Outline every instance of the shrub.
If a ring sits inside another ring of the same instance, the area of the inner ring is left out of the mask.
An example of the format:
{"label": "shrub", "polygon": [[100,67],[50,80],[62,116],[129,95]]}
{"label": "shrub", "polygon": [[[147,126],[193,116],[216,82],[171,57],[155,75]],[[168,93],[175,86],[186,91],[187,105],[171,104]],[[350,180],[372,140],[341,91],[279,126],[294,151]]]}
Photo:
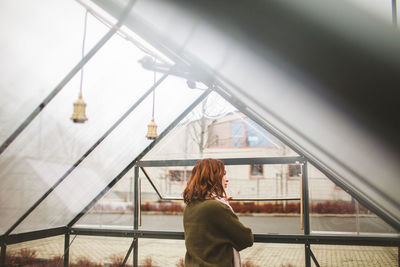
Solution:
{"label": "shrub", "polygon": [[121,266],[124,260],[124,256],[119,255],[115,254],[114,254],[110,256],[111,264],[112,262],[111,267],[117,267]]}
{"label": "shrub", "polygon": [[179,260],[176,265],[176,267],[185,267],[185,263],[183,258],[179,259]]}
{"label": "shrub", "polygon": [[102,265],[101,264],[97,264],[92,262],[88,259],[85,257],[80,257],[75,264],[71,264],[68,266],[75,267],[102,267]]}
{"label": "shrub", "polygon": [[[300,213],[300,202],[289,202],[285,203],[281,202],[269,202],[265,203],[259,202],[231,202],[230,204],[235,212],[244,214],[255,213]],[[352,214],[356,211],[354,202],[344,201],[327,201],[323,202],[314,202],[310,204],[310,210],[312,213],[327,214]],[[174,214],[183,212],[185,206],[181,203],[172,203],[159,202],[155,203],[145,203],[141,204],[141,209],[143,212],[150,211],[170,213]],[[108,204],[97,204],[94,208],[95,211],[100,212],[118,212],[122,213],[128,211],[133,211],[133,206],[129,204],[125,206],[112,206]],[[359,208],[360,213],[366,214],[370,212],[364,207],[360,205]]]}
{"label": "shrub", "polygon": [[247,260],[246,262],[242,263],[242,267],[260,267],[260,266],[255,264],[250,261]]}
{"label": "shrub", "polygon": [[153,267],[153,265],[152,258],[150,257],[148,257],[144,259],[142,265],[140,266],[145,267]]}

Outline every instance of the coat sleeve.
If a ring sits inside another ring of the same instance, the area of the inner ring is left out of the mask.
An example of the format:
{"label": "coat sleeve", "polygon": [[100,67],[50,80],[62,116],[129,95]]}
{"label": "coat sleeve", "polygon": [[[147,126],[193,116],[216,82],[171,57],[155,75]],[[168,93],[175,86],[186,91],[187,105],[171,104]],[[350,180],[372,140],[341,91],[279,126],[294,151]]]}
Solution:
{"label": "coat sleeve", "polygon": [[253,245],[254,239],[251,229],[245,226],[241,223],[236,215],[224,204],[217,201],[214,202],[211,209],[210,219],[213,223],[221,232],[225,233],[227,237],[231,242],[233,247],[238,251],[242,250]]}

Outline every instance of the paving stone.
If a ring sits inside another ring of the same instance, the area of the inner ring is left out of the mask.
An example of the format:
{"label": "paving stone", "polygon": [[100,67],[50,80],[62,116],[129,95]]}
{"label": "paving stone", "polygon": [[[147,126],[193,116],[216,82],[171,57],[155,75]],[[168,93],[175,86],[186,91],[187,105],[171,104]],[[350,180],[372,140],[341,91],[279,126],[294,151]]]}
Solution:
{"label": "paving stone", "polygon": [[[326,267],[397,267],[398,259],[398,248],[394,247],[345,246],[339,245],[312,245],[311,248],[320,265]],[[101,237],[87,236],[71,236],[70,258],[70,262],[76,262],[80,259],[85,258],[93,262],[102,264],[107,267],[115,257],[124,258],[132,242],[130,238]],[[245,249],[241,253],[242,262],[251,261],[255,266],[262,267],[266,266],[271,267],[305,267],[305,260],[304,245],[294,244],[269,244],[255,243],[253,247]],[[138,253],[140,266],[146,258],[151,258],[153,266],[166,267],[170,266],[175,267],[180,259],[184,259],[185,252],[184,240],[146,239],[139,239],[139,248]],[[62,256],[64,252],[64,236],[42,239],[11,245],[7,247],[7,253],[16,253],[23,248],[35,249],[37,258],[44,258],[48,259]],[[127,263],[133,264],[132,253]]]}

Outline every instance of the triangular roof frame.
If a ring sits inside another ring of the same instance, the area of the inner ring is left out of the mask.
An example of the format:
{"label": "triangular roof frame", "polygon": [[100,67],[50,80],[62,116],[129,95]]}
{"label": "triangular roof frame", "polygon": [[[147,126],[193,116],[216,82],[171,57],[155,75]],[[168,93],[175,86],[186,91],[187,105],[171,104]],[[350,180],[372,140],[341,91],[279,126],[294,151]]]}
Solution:
{"label": "triangular roof frame", "polygon": [[[128,18],[125,25],[150,44],[170,58],[180,66],[185,66],[195,79],[202,82],[208,86],[215,86],[217,92],[235,107],[274,135],[296,152],[304,157],[336,184],[350,194],[363,205],[379,216],[394,228],[400,231],[400,215],[393,210],[400,211],[400,204],[393,199],[393,193],[389,196],[352,169],[315,143],[300,132],[295,133],[322,151],[333,160],[339,163],[344,170],[373,190],[375,196],[386,202],[379,203],[372,200],[368,194],[359,190],[338,172],[328,166],[290,136],[283,132],[264,118],[262,114],[275,114],[270,109],[261,109],[256,95],[249,95],[240,88],[223,77],[213,68],[204,64],[201,60],[189,51],[185,51],[185,44],[190,41],[191,33],[181,36],[186,39],[176,42],[172,39],[173,33],[166,34],[158,31],[162,25],[158,28],[141,17],[148,15],[147,19],[151,18],[161,10],[168,19],[168,25],[178,25],[182,22],[179,15],[195,22],[196,28],[206,27],[212,25],[223,29],[230,22],[256,39],[263,36],[258,44],[264,45],[269,44],[269,40],[262,39],[267,32],[256,32],[265,26],[255,25],[253,15],[247,16],[242,14],[243,9],[248,8],[260,15],[264,12],[271,14],[275,11],[281,14],[284,10],[290,16],[296,16],[305,25],[296,32],[290,31],[294,36],[287,36],[293,41],[302,34],[318,33],[334,44],[342,44],[342,50],[336,51],[342,57],[354,52],[353,44],[343,43],[342,36],[325,36],[326,29],[333,31],[330,27],[337,27],[328,16],[333,8],[338,8],[339,4],[331,3],[327,6],[323,3],[303,6],[295,3],[290,7],[280,3],[268,6],[258,3],[249,6],[248,3],[223,1],[217,5],[212,1],[189,2],[185,1],[155,1],[138,1],[133,11]],[[381,114],[391,115],[393,106],[388,104],[394,102],[389,93],[395,89],[398,79],[396,74],[400,66],[400,57],[398,53],[386,54],[392,57],[388,60],[393,64],[385,73],[378,68],[372,72],[362,59],[365,55],[361,52],[353,57],[360,56],[360,61],[349,60],[343,71],[352,70],[358,70],[354,74],[355,83],[348,82],[352,79],[337,78],[337,81],[327,80],[319,81],[329,86],[338,82],[344,86],[341,93],[346,94],[350,85],[371,91],[375,89],[370,83],[375,78],[385,75],[384,85],[381,92],[385,97],[385,105],[374,107],[367,114],[376,117],[378,113],[388,124],[374,124],[382,127],[380,132],[387,137],[393,137],[390,128],[392,124],[389,117],[384,118]],[[396,44],[400,44],[400,39],[387,29],[373,24],[369,25],[369,19],[363,14],[350,11],[343,15],[343,19],[358,19],[369,26],[377,33],[384,32],[382,38],[386,38],[393,43],[385,48],[387,53],[396,51]],[[117,1],[91,0],[112,15],[116,15],[121,9],[120,3]],[[289,50],[276,50],[279,55],[287,55],[297,63],[307,68],[306,59],[301,56],[293,55]],[[309,18],[314,12],[327,12],[326,22],[315,23],[314,18]],[[325,53],[321,50],[315,51],[312,45],[302,47],[304,53],[311,56],[315,53]],[[281,124],[296,132],[296,129],[277,116]],[[315,69],[305,69],[315,75],[319,75],[312,72],[321,67],[318,62],[310,67]],[[240,25],[232,21],[231,17],[243,18]],[[286,25],[277,24],[275,31],[279,31],[279,26],[284,30],[289,30]],[[374,51],[377,62],[380,62],[381,51]],[[240,37],[234,28],[226,28],[232,31],[231,36]],[[355,36],[353,41],[362,41],[365,36]],[[395,148],[399,138],[390,138]],[[316,39],[317,44],[325,45],[327,41]],[[366,111],[364,103],[359,101],[359,107]],[[335,62],[335,55],[328,55],[329,59]],[[245,102],[255,104],[254,108],[248,106]],[[381,204],[391,205],[391,211]],[[363,52],[367,52],[373,48],[368,47]],[[277,21],[281,23],[280,18],[272,17]],[[362,51],[364,47],[360,47],[357,51]],[[371,77],[364,77],[367,72]],[[283,45],[279,42],[272,45]],[[371,119],[372,124],[378,122]]]}
{"label": "triangular roof frame", "polygon": [[[210,80],[209,70],[205,67],[200,67],[198,63],[195,67],[189,68],[195,72],[197,79],[213,89],[225,99],[251,119],[270,132],[296,152],[306,158],[326,175],[335,183],[343,188],[361,203],[379,216],[392,226],[398,230],[400,229],[399,225],[384,213],[383,213],[368,201],[354,192],[318,163],[304,155],[303,151],[293,141],[288,139],[277,130],[270,125],[249,108],[239,99],[229,91],[229,89],[220,82],[215,79]],[[189,112],[202,100],[207,96],[210,91],[210,89],[206,92],[193,103],[160,135],[160,138],[153,142],[137,157],[116,177],[110,182],[109,186],[100,192],[95,199],[66,226],[71,227],[95,202],[107,192],[109,188],[115,184],[128,170],[134,166],[136,162],[142,158],[155,145]],[[178,56],[165,47],[154,35],[146,30],[145,39],[154,45],[158,49],[175,60],[182,65],[187,65],[190,60]],[[156,87],[152,86],[146,94],[141,98],[145,98]],[[79,161],[82,161],[88,155],[84,154]],[[107,132],[97,143],[98,143],[107,136]],[[43,195],[43,199],[47,197],[51,192]],[[2,238],[12,232],[12,230],[7,232]],[[71,172],[67,172],[63,180]],[[29,210],[33,210],[36,206],[35,205]],[[18,222],[22,222],[25,217]]]}

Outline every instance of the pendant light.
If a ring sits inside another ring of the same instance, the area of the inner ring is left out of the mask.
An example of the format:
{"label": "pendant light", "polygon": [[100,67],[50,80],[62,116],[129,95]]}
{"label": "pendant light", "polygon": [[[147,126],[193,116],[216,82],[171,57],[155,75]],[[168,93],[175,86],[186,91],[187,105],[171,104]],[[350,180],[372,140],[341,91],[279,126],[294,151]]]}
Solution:
{"label": "pendant light", "polygon": [[[71,120],[75,123],[83,123],[88,120],[86,116],[86,103],[83,101],[82,96],[83,73],[83,67],[82,65],[81,70],[80,89],[78,99],[73,105],[74,109],[73,110],[73,114],[71,118]],[[86,35],[87,23],[88,11],[86,10],[85,16],[84,27],[84,31],[82,47],[82,60],[84,57],[85,43]]]}
{"label": "pendant light", "polygon": [[[154,115],[155,97],[155,88],[153,91],[153,98],[152,115],[152,119],[150,123],[148,125],[148,131],[146,137],[147,139],[152,140],[156,139],[158,137],[157,132],[157,126],[155,122],[154,121]],[[156,72],[154,72],[154,85],[156,82]]]}

